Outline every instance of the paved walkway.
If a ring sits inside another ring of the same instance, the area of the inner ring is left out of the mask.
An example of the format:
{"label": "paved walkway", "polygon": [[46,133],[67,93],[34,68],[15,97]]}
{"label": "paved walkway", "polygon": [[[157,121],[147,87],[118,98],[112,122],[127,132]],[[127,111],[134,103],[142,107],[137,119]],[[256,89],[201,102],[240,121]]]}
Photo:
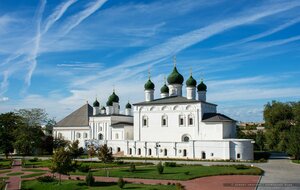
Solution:
{"label": "paved walkway", "polygon": [[[12,176],[6,181],[8,182],[7,186],[7,190],[19,190],[20,188],[21,180],[20,176]],[[20,172],[22,172],[21,160],[14,160],[11,171],[11,173]]]}
{"label": "paved walkway", "polygon": [[[268,162],[268,163],[261,164],[257,164],[258,167],[262,168],[265,172],[263,176],[261,178],[259,185],[258,190],[299,190],[300,188],[300,164],[296,164],[291,162],[288,157],[287,155],[280,153],[273,153],[270,158]],[[298,183],[296,187],[295,185],[291,187],[292,183]]]}

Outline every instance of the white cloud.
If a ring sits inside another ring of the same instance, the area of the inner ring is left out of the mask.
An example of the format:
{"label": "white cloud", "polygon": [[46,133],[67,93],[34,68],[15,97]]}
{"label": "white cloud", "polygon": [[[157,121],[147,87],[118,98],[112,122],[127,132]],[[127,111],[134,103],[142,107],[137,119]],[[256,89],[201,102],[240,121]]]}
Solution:
{"label": "white cloud", "polygon": [[0,97],[0,102],[5,102],[9,100],[9,98],[7,97]]}

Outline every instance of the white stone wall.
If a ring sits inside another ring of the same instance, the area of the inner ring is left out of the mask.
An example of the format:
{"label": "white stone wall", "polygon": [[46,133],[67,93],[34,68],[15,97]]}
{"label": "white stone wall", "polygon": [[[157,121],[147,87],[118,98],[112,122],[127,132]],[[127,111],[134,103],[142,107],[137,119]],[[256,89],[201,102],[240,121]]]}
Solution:
{"label": "white stone wall", "polygon": [[72,142],[76,140],[80,141],[79,142],[79,145],[80,147],[84,147],[84,141],[90,139],[90,127],[86,126],[88,127],[55,127],[53,128],[54,134],[53,132],[54,138],[61,138],[68,141]]}

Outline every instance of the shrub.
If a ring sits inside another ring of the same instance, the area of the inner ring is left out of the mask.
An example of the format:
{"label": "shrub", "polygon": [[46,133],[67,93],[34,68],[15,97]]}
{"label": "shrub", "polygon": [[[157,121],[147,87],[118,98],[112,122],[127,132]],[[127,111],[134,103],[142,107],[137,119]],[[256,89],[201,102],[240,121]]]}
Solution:
{"label": "shrub", "polygon": [[123,188],[124,187],[126,182],[122,179],[124,178],[119,178],[117,184],[122,190]]}
{"label": "shrub", "polygon": [[135,172],[136,170],[135,164],[133,163],[131,163],[129,169],[130,172]]}
{"label": "shrub", "polygon": [[50,176],[40,176],[42,177],[38,177],[37,180],[40,182],[46,183],[50,183],[56,181],[56,179],[54,177]]}
{"label": "shrub", "polygon": [[176,167],[177,166],[176,162],[166,162],[163,164],[167,167]]}
{"label": "shrub", "polygon": [[120,165],[124,164],[124,161],[116,161],[114,162],[118,165]]}
{"label": "shrub", "polygon": [[92,172],[89,172],[86,177],[85,180],[87,185],[89,186],[93,186],[95,182],[95,178],[93,176]]}
{"label": "shrub", "polygon": [[36,157],[33,157],[35,158],[28,160],[31,162],[36,162],[40,160]]}
{"label": "shrub", "polygon": [[237,169],[249,169],[249,166],[248,166],[241,164],[237,164],[239,165],[235,165],[233,166]]}
{"label": "shrub", "polygon": [[160,161],[157,165],[157,170],[159,174],[162,174],[164,170],[164,168],[161,162]]}
{"label": "shrub", "polygon": [[176,190],[184,190],[185,188],[182,184],[178,183],[175,184]]}
{"label": "shrub", "polygon": [[86,165],[82,165],[77,168],[78,171],[86,173],[90,171],[90,167]]}
{"label": "shrub", "polygon": [[189,175],[190,173],[191,172],[187,171],[183,173],[186,175]]}
{"label": "shrub", "polygon": [[76,180],[80,180],[80,177],[76,177]]}

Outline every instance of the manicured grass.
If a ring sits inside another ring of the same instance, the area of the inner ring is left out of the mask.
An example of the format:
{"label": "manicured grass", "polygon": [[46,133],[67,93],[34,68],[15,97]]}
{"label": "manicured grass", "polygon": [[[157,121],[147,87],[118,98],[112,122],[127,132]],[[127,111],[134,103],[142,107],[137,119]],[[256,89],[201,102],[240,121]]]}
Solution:
{"label": "manicured grass", "polygon": [[[183,180],[195,179],[195,178],[207,176],[224,175],[259,175],[263,173],[261,169],[254,167],[247,167],[244,169],[238,169],[234,166],[199,166],[181,165],[183,166],[171,167],[164,167],[164,171],[163,174],[158,174],[156,166],[140,167],[136,168],[136,172],[129,172],[128,169],[130,168],[124,168],[112,169],[108,170],[109,177],[121,177],[134,178],[157,179]],[[107,176],[107,173],[104,169],[93,171],[93,176]],[[86,173],[76,172],[70,174],[82,175],[86,175]]]}
{"label": "manicured grass", "polygon": [[22,169],[22,171],[33,172],[37,172],[38,173],[43,172],[47,172],[45,170],[37,169]]}
{"label": "manicured grass", "polygon": [[30,160],[25,160],[25,163],[23,163],[23,167],[27,168],[40,167],[50,167],[51,165],[51,160],[40,160],[36,161]]}
{"label": "manicured grass", "polygon": [[12,170],[0,170],[0,174],[8,173]]}
{"label": "manicured grass", "polygon": [[5,189],[6,183],[2,181],[0,181],[0,190],[4,190]]}
{"label": "manicured grass", "polygon": [[[104,168],[121,167],[129,167],[130,165],[130,163],[114,162],[110,163],[96,162],[78,162],[78,164],[84,166],[88,166],[93,169],[100,168]],[[148,163],[135,163],[136,166],[148,165],[152,165],[154,164]]]}
{"label": "manicured grass", "polygon": [[[112,190],[120,189],[117,185],[116,183],[100,182],[96,182],[95,186],[89,187],[83,182],[81,181],[74,181],[70,180],[66,181],[62,181],[61,185],[58,184],[58,182],[47,183],[43,183],[36,181],[38,180],[33,180],[31,181],[23,181],[22,184],[22,189],[27,190],[25,189],[36,190],[41,190],[39,189],[48,190],[54,190],[52,189],[59,190],[66,190],[73,189],[71,190],[91,189]],[[154,189],[161,190],[175,190],[175,186],[171,185],[153,185],[135,184],[127,183],[123,189],[135,189],[152,190],[156,190]]]}
{"label": "manicured grass", "polygon": [[300,164],[300,160],[292,160],[293,163]]}
{"label": "manicured grass", "polygon": [[46,173],[47,172],[41,172],[37,173],[34,173],[21,176],[21,178],[28,178],[40,176]]}
{"label": "manicured grass", "polygon": [[0,169],[3,168],[1,169],[6,168],[11,168],[11,163],[12,163],[10,159],[0,159]]}
{"label": "manicured grass", "polygon": [[24,174],[23,172],[13,172],[15,173],[11,173],[5,174],[8,176],[16,176]]}

